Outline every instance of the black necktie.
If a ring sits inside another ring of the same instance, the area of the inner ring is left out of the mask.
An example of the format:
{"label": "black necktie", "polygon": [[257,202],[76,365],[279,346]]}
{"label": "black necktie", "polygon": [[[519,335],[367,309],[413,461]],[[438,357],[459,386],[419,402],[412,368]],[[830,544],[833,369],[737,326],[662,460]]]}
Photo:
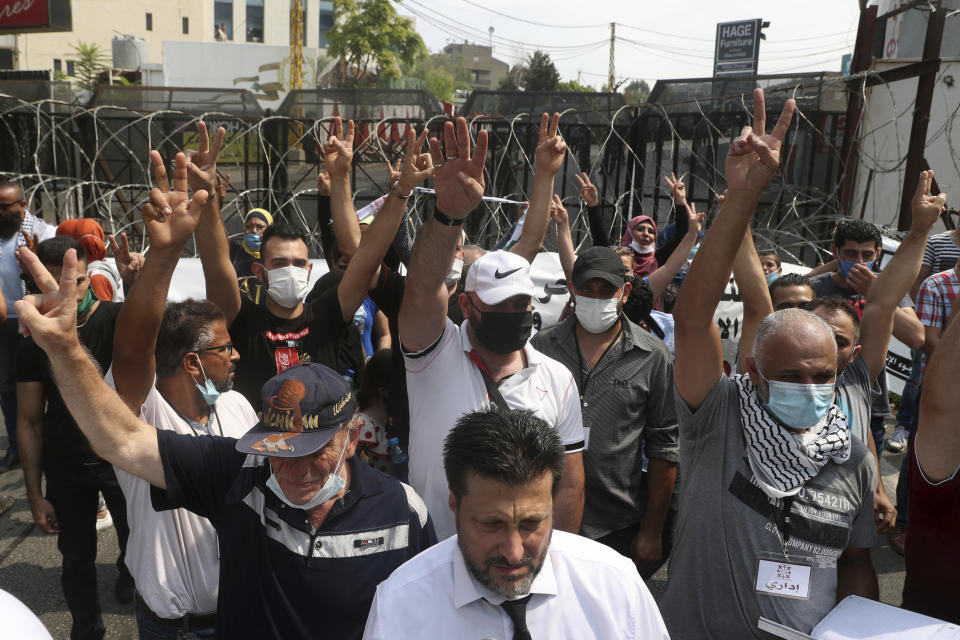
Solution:
{"label": "black necktie", "polygon": [[514,627],[514,631],[513,640],[531,640],[531,635],[527,627],[525,617],[526,607],[530,598],[530,594],[524,598],[516,600],[506,600],[500,605],[505,611],[513,623]]}

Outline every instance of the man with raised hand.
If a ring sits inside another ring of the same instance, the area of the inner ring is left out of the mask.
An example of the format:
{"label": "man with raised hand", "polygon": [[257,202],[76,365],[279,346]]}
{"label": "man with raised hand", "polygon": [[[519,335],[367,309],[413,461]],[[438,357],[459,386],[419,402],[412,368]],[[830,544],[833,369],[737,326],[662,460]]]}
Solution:
{"label": "man with raised hand", "polygon": [[473,263],[458,301],[466,320],[459,328],[445,316],[449,294],[444,279],[450,268],[460,228],[468,214],[480,204],[484,188],[483,169],[487,146],[487,132],[480,130],[473,155],[466,121],[462,118],[444,124],[443,152],[437,139],[431,138],[430,147],[435,167],[436,207],[417,235],[399,316],[400,341],[405,354],[410,408],[410,479],[427,503],[436,522],[440,540],[455,534],[453,516],[445,507],[449,499],[440,456],[443,438],[461,415],[492,403],[507,407],[531,409],[556,428],[567,449],[566,465],[555,503],[555,527],[573,532],[579,531],[583,505],[583,427],[574,379],[564,366],[540,353],[528,343],[532,325],[531,299],[535,292],[526,258],[503,250],[486,254]]}
{"label": "man with raised hand", "polygon": [[680,468],[684,470],[680,499],[683,506],[661,609],[672,638],[698,640],[767,637],[756,626],[761,615],[807,633],[841,598],[852,593],[877,598],[878,586],[869,553],[875,538],[872,516],[876,470],[865,446],[852,436],[841,411],[832,403],[837,359],[836,341],[829,325],[811,312],[789,309],[770,314],[761,322],[746,373],[729,379],[723,375],[721,340],[713,318],[755,207],[779,166],[781,144],[797,106],[789,99],[771,135],[765,135],[765,104],[762,90],[754,90],[754,128],[746,127],[732,143],[726,162],[727,197],[684,282],[674,313],[676,321],[675,383],[680,431]]}
{"label": "man with raised hand", "polygon": [[[929,193],[933,178],[933,171],[922,172],[912,203],[913,221],[910,231],[888,265],[876,278],[876,285],[869,288],[860,318],[845,299],[834,296],[813,299],[805,303],[802,308],[812,311],[829,324],[835,333],[838,351],[837,364],[837,392],[834,401],[844,413],[849,428],[869,449],[875,461],[878,477],[875,499],[875,522],[878,533],[885,533],[893,526],[897,512],[888,497],[880,478],[879,456],[870,430],[872,395],[871,390],[885,368],[887,350],[898,306],[913,281],[919,268],[927,235],[938,217],[945,201],[944,195],[932,197]],[[744,318],[740,356],[740,370],[745,371],[747,358],[760,321],[774,311],[765,281],[750,235],[744,237],[733,271],[744,300]]]}
{"label": "man with raised hand", "polygon": [[[197,228],[196,239],[203,266],[208,298],[223,309],[233,342],[244,355],[245,363],[237,369],[237,389],[259,410],[259,391],[267,379],[293,365],[312,362],[323,364],[344,374],[350,369],[359,371],[363,363],[359,340],[351,322],[371,286],[376,284],[381,262],[399,226],[407,198],[415,186],[432,176],[433,168],[419,169],[414,163],[427,136],[425,130],[418,138],[411,129],[407,134],[407,147],[400,178],[388,196],[381,211],[365,234],[339,284],[325,291],[308,304],[303,301],[309,290],[310,265],[306,234],[297,228],[278,221],[269,227],[262,238],[261,261],[252,267],[267,288],[267,304],[258,306],[241,297],[229,256],[229,248],[215,198],[209,199]],[[214,184],[216,161],[223,135],[219,130],[212,144],[208,142],[205,125],[200,123],[200,151],[191,157],[187,170],[193,188],[209,189]]]}
{"label": "man with raised hand", "polygon": [[[28,250],[22,258],[43,293],[18,303],[23,327],[47,353],[68,407],[95,451],[121,469],[139,476],[156,487],[150,496],[158,509],[186,508],[210,520],[216,529],[221,559],[216,625],[219,637],[314,638],[319,628],[334,637],[360,638],[376,586],[395,569],[436,540],[424,503],[411,488],[375,471],[353,457],[359,437],[353,419],[355,407],[352,391],[338,373],[319,364],[291,367],[269,380],[262,390],[263,419],[240,440],[219,436],[195,437],[157,429],[139,420],[101,379],[77,340],[75,290],[76,254],[70,250],[65,257],[59,287]],[[158,219],[194,217],[207,194],[198,190],[189,206],[185,193],[177,206],[157,206]],[[411,159],[415,141],[409,133],[407,159]],[[363,259],[363,246],[353,260]]]}
{"label": "man with raised hand", "polygon": [[[160,429],[197,438],[210,435],[239,438],[258,421],[249,401],[232,389],[239,353],[232,346],[222,311],[212,302],[189,300],[165,305],[171,279],[186,242],[194,234],[203,198],[196,198],[183,215],[181,206],[187,199],[187,166],[184,154],[176,154],[172,191],[160,153],[152,150],[150,155],[157,185],[143,211],[144,226],[149,237],[149,248],[138,285],[132,288],[120,313],[113,338],[114,348],[113,366],[106,378],[130,409],[146,423]],[[126,498],[131,534],[126,562],[136,582],[136,619],[141,637],[178,639],[185,633],[205,638],[214,636],[220,566],[217,534],[210,521],[185,509],[155,511],[151,502],[151,485],[134,475],[117,468],[117,476]],[[172,212],[161,219],[160,212],[169,208]]]}

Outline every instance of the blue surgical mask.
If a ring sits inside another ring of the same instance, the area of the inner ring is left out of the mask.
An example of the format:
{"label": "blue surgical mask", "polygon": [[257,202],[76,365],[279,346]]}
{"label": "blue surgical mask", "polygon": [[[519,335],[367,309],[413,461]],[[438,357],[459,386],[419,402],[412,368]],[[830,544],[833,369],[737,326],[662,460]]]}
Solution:
{"label": "blue surgical mask", "polygon": [[769,286],[780,277],[779,273],[775,271],[765,274],[766,281],[768,286]]}
{"label": "blue surgical mask", "polygon": [[212,381],[208,378],[206,376],[201,363],[198,358],[198,363],[201,369],[205,382],[203,386],[195,381],[195,386],[202,395],[205,401],[209,406],[213,406],[221,394]]}
{"label": "blue surgical mask", "polygon": [[283,503],[292,508],[308,511],[326,502],[338,494],[346,485],[346,481],[341,474],[343,458],[348,444],[345,441],[335,471],[330,474],[324,484],[315,496],[303,504],[295,504],[286,497],[272,472],[266,481],[266,485]]}
{"label": "blue surgical mask", "polygon": [[251,233],[244,233],[244,243],[246,247],[253,251],[259,251],[261,246],[261,234]]}
{"label": "blue surgical mask", "polygon": [[796,429],[807,429],[817,424],[823,417],[831,406],[835,391],[834,383],[817,384],[792,383],[766,379],[763,375],[759,374],[768,386],[768,399],[765,405],[768,411],[786,426]]}
{"label": "blue surgical mask", "polygon": [[[844,279],[848,278],[849,272],[853,265],[858,264],[858,262],[854,261],[844,260],[839,260],[840,270],[841,274]],[[874,261],[870,261],[863,263],[859,263],[871,270],[873,270]]]}

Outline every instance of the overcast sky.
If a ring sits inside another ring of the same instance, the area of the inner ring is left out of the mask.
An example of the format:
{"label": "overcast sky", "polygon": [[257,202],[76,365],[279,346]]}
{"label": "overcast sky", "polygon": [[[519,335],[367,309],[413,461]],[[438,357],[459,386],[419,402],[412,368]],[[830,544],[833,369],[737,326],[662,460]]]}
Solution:
{"label": "overcast sky", "polygon": [[418,30],[431,52],[440,51],[447,43],[467,41],[490,45],[489,27],[493,27],[494,56],[512,65],[539,47],[551,54],[563,80],[576,79],[579,71],[583,83],[598,87],[606,82],[609,60],[610,21],[616,22],[616,42],[615,67],[617,78],[645,79],[652,85],[656,79],[712,76],[713,50],[717,22],[761,18],[772,23],[764,32],[768,38],[760,43],[760,73],[778,73],[798,71],[839,71],[843,54],[853,52],[859,11],[857,0],[774,0],[747,2],[743,0],[672,0],[664,3],[647,0],[404,0],[396,6],[400,14],[414,17]]}

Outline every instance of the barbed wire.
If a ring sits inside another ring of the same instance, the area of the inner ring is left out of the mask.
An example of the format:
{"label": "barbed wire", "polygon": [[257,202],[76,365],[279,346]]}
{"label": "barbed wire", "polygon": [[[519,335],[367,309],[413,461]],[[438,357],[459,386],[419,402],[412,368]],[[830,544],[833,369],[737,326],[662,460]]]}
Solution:
{"label": "barbed wire", "polygon": [[[309,120],[277,115],[251,118],[213,111],[195,113],[173,110],[143,112],[120,106],[83,107],[56,100],[26,101],[0,94],[0,174],[21,183],[30,209],[52,222],[79,217],[97,217],[107,233],[128,232],[138,249],[146,248],[139,212],[153,187],[148,152],[156,148],[168,162],[177,151],[195,149],[197,122],[226,127],[227,135],[217,168],[231,180],[222,211],[229,233],[240,234],[245,211],[262,206],[304,228],[311,236],[314,256],[321,253],[317,215],[316,172],[322,169],[321,143],[329,133],[333,117]],[[689,198],[711,221],[724,186],[723,163],[729,143],[753,117],[748,92],[742,94],[687,99],[607,110],[562,110],[559,128],[570,150],[554,185],[568,209],[575,243],[580,248],[592,242],[586,209],[572,175],[580,171],[589,175],[601,193],[604,240],[615,244],[630,217],[644,212],[665,226],[674,216],[671,195],[662,180],[672,170],[685,181]],[[902,191],[903,150],[900,117],[913,109],[913,102],[898,105],[894,89],[883,83],[869,90],[890,104],[888,117],[877,117],[864,106],[860,122],[876,124],[862,129],[856,158],[840,157],[846,101],[830,100],[824,95],[848,90],[843,78],[768,81],[766,91],[772,121],[788,96],[798,100],[797,115],[785,142],[781,171],[765,194],[752,225],[762,245],[779,250],[785,260],[813,264],[824,255],[836,218],[841,216],[840,191],[845,172],[854,167],[875,174],[898,174]],[[532,188],[539,113],[507,116],[472,115],[469,119],[471,137],[486,129],[491,142],[485,172],[487,195],[526,201]],[[355,203],[358,208],[387,191],[386,163],[401,157],[405,129],[427,127],[438,136],[447,115],[424,120],[391,118],[358,121],[352,172]],[[469,241],[489,247],[515,223],[518,207],[486,202],[467,222]],[[960,174],[952,139],[959,103],[928,137],[948,145],[955,173]],[[429,211],[432,197],[418,192],[410,199],[408,223],[414,233]],[[892,207],[882,224],[894,225],[897,207]],[[555,232],[549,232],[546,247],[555,249]],[[864,79],[859,93],[868,93]]]}

